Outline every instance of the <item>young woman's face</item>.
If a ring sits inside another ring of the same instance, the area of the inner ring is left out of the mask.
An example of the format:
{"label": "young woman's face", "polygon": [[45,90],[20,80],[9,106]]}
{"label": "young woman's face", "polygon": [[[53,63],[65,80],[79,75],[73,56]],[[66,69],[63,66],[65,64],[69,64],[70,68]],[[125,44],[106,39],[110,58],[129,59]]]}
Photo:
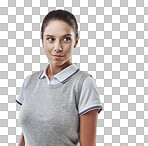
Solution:
{"label": "young woman's face", "polygon": [[[51,64],[54,65],[60,66],[66,63],[69,64],[71,64],[71,60],[70,60],[72,53],[72,49],[76,47],[79,38],[78,37],[76,41],[75,39],[75,35],[73,30],[71,26],[64,22],[59,20],[51,20],[48,25],[45,29],[43,38],[42,43],[44,49],[47,56],[50,61]],[[63,56],[61,57],[57,57],[54,55]]]}

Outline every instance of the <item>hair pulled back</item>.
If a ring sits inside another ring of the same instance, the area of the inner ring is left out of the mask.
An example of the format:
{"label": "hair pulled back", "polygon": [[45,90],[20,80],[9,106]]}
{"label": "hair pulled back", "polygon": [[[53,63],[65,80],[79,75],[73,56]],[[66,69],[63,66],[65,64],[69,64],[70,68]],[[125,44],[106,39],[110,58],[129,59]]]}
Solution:
{"label": "hair pulled back", "polygon": [[60,10],[53,10],[51,11],[44,17],[43,22],[41,28],[41,38],[43,41],[43,35],[45,31],[45,29],[48,25],[48,23],[52,20],[60,20],[66,23],[72,27],[75,34],[75,38],[77,38],[78,34],[78,26],[77,21],[75,17],[72,13],[68,12],[69,11],[58,9]]}

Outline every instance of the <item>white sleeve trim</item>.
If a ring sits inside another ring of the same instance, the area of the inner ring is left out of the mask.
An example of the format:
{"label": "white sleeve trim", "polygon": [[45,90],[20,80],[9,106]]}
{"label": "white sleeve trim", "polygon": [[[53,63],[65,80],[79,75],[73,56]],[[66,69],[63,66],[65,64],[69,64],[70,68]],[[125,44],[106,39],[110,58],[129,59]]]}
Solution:
{"label": "white sleeve trim", "polygon": [[97,105],[95,106],[94,106],[87,108],[83,111],[79,113],[79,117],[88,112],[94,109],[99,109],[98,112],[99,114],[101,112],[102,108],[102,106],[101,105]]}
{"label": "white sleeve trim", "polygon": [[16,102],[21,105],[23,104],[24,98],[24,93],[23,92],[26,85],[31,75],[28,75],[24,80],[24,81],[21,88],[19,92],[19,94],[16,99]]}
{"label": "white sleeve trim", "polygon": [[100,98],[96,84],[95,79],[91,77],[88,77],[84,80],[80,96],[78,108],[79,112],[79,116],[95,108],[100,109],[102,109],[98,111],[101,111],[103,108],[101,104]]}
{"label": "white sleeve trim", "polygon": [[23,104],[17,100],[16,101],[17,103],[21,105]]}

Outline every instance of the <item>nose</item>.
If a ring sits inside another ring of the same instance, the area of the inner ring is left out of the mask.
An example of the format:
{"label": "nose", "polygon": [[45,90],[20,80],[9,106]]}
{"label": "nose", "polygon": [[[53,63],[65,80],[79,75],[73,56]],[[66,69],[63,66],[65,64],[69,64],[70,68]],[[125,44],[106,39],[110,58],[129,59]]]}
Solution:
{"label": "nose", "polygon": [[62,51],[62,50],[61,46],[60,41],[57,40],[55,43],[54,47],[54,51],[58,52],[61,51]]}

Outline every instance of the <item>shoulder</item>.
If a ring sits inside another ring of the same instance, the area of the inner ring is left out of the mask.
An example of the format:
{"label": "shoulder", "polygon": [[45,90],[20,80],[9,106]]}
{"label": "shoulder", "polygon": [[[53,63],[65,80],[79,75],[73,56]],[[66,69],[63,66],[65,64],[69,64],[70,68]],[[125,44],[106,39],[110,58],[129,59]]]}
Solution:
{"label": "shoulder", "polygon": [[89,83],[92,77],[92,75],[85,71],[83,71],[79,70],[76,74],[75,76],[76,88],[79,92],[80,92],[80,91],[82,88],[82,86],[86,86],[90,84]]}
{"label": "shoulder", "polygon": [[92,77],[92,75],[86,71],[82,71],[80,69],[76,75],[79,79],[83,79],[81,78],[86,79],[88,77]]}
{"label": "shoulder", "polygon": [[24,79],[27,79],[38,78],[38,80],[41,75],[42,75],[43,71],[44,70],[39,70],[41,71],[36,71],[33,73],[29,75]]}
{"label": "shoulder", "polygon": [[43,70],[39,71],[37,71],[29,75],[28,74],[24,80],[24,85],[25,87],[28,83],[29,82],[32,80],[37,79],[38,77],[38,80],[41,74],[42,74]]}
{"label": "shoulder", "polygon": [[83,83],[83,88],[89,88],[90,89],[96,87],[96,81],[91,74],[88,74]]}
{"label": "shoulder", "polygon": [[86,97],[90,96],[94,96],[95,97],[99,96],[98,93],[99,95],[98,90],[98,88],[96,82],[96,80],[91,76],[87,76],[89,77],[85,78],[84,82],[82,83],[82,87],[81,91],[84,99],[84,93]]}
{"label": "shoulder", "polygon": [[31,77],[38,77],[38,78],[42,75],[43,71],[44,70],[39,70],[41,71],[37,71],[31,74]]}
{"label": "shoulder", "polygon": [[97,82],[95,80],[92,76],[88,76],[84,81],[84,83],[82,84],[88,85],[92,85],[93,83],[93,85]]}

